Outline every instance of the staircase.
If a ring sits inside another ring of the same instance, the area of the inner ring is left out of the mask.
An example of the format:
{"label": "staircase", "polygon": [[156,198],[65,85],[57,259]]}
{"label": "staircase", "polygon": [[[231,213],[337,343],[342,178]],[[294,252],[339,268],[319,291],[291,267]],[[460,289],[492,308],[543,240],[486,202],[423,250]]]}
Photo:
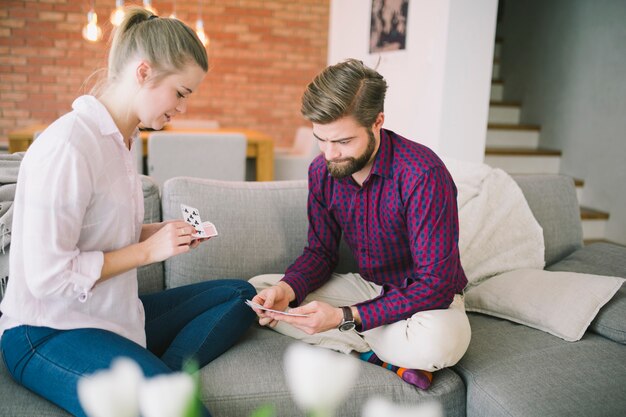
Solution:
{"label": "staircase", "polygon": [[[520,119],[522,103],[503,101],[504,93],[504,81],[501,77],[500,68],[500,58],[504,40],[498,37],[495,46],[493,70],[485,155],[485,163],[491,166],[499,168],[513,174],[560,173],[560,167],[561,151],[557,149],[547,149],[540,146],[541,126],[520,124]],[[605,239],[606,225],[609,217],[608,213],[581,206],[581,218],[583,230],[583,238],[586,243]],[[584,186],[584,180],[574,179],[579,200]]]}

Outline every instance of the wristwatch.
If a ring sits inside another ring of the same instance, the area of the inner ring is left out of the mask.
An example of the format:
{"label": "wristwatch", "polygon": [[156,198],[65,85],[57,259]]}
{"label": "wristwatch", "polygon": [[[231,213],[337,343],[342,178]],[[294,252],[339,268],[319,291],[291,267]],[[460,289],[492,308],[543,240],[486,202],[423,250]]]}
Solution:
{"label": "wristwatch", "polygon": [[343,317],[342,322],[338,325],[338,330],[343,332],[353,330],[356,326],[352,311],[350,306],[343,306],[339,308],[341,308],[343,313]]}

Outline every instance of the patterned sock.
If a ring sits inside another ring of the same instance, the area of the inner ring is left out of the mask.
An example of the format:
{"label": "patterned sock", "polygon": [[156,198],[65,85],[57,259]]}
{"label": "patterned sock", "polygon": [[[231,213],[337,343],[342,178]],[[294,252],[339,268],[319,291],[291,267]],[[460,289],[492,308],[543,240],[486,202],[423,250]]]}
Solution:
{"label": "patterned sock", "polygon": [[369,352],[360,353],[360,359],[373,364],[381,366],[394,372],[406,382],[419,388],[425,390],[429,387],[432,381],[432,373],[428,371],[398,367],[387,363],[380,360],[373,351],[367,351]]}

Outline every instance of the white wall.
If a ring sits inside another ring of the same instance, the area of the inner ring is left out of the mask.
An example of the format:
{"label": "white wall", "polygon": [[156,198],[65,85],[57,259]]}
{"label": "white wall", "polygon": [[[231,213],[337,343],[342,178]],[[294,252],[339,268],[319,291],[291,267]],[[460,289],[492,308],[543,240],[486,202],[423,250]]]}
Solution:
{"label": "white wall", "polygon": [[359,58],[367,65],[378,70],[386,79],[389,85],[385,108],[386,118],[385,127],[430,147],[441,155],[474,162],[482,162],[484,155],[497,6],[497,0],[411,0],[409,6],[406,50],[369,54],[369,40],[371,0],[331,0],[329,50],[328,64],[333,64],[348,58]]}
{"label": "white wall", "polygon": [[626,245],[626,27],[626,3],[622,0],[604,0],[600,2],[590,2],[586,0],[507,0],[504,9],[504,20],[500,31],[504,39],[502,69],[505,82],[505,99],[522,101],[522,119],[524,123],[541,125],[540,146],[562,150],[561,172],[585,181],[580,204],[609,212],[610,216],[607,227],[606,239]]}

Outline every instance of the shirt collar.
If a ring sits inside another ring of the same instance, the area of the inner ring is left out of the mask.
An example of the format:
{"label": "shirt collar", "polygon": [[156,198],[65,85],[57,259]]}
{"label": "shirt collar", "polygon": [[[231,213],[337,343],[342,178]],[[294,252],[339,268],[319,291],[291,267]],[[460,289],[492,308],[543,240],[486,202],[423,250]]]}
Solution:
{"label": "shirt collar", "polygon": [[[72,107],[75,111],[86,114],[97,123],[100,132],[103,136],[107,136],[111,135],[116,137],[123,142],[123,138],[121,133],[107,109],[96,97],[88,95],[80,96],[73,102]],[[132,136],[133,138],[137,136],[138,130],[135,130]]]}
{"label": "shirt collar", "polygon": [[393,166],[392,162],[393,152],[391,140],[389,133],[386,129],[380,129],[380,144],[370,175],[374,174],[386,178],[393,178]]}
{"label": "shirt collar", "polygon": [[[370,173],[364,183],[368,182],[370,177],[373,175],[377,175],[386,178],[393,178],[393,166],[392,161],[393,153],[391,139],[386,129],[380,129],[380,145],[378,151],[375,156],[374,162]],[[354,180],[351,175],[346,177],[335,180],[346,185],[351,185],[359,187]],[[332,175],[328,171],[327,175],[332,178]]]}

